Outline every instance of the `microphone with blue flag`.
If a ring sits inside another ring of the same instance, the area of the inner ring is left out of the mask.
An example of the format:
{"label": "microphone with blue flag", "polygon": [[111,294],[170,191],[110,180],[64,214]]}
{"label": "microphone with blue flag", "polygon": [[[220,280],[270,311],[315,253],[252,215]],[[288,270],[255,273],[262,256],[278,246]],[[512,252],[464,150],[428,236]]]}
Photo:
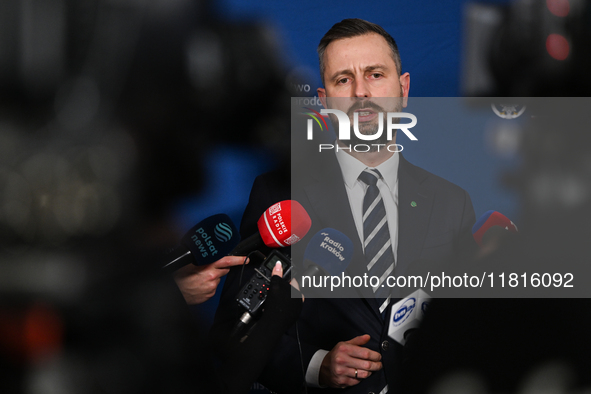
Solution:
{"label": "microphone with blue flag", "polygon": [[171,261],[161,268],[166,271],[172,272],[190,263],[198,266],[210,264],[229,254],[238,244],[240,240],[240,236],[238,230],[228,215],[224,214],[216,214],[203,220],[189,230],[184,236],[181,241],[181,245],[172,252],[177,256]]}

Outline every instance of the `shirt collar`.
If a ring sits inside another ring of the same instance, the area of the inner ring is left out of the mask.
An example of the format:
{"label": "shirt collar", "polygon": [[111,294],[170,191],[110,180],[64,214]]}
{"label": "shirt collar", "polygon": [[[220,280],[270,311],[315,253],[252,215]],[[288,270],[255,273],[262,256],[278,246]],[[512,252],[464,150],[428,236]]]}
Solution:
{"label": "shirt collar", "polygon": [[[359,176],[368,166],[363,163],[343,150],[341,149],[336,152],[336,157],[342,172],[345,183],[349,188],[353,188],[358,179]],[[397,180],[399,161],[399,157],[398,153],[394,153],[390,158],[376,167],[382,175],[384,181],[391,190],[394,188]]]}

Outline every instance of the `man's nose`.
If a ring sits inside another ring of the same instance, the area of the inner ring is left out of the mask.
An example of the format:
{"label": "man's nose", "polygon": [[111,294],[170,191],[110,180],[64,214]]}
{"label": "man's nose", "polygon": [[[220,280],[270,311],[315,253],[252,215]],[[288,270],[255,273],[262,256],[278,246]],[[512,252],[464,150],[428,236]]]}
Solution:
{"label": "man's nose", "polygon": [[362,78],[360,79],[356,79],[354,85],[353,97],[371,97],[371,93],[368,85],[366,81]]}

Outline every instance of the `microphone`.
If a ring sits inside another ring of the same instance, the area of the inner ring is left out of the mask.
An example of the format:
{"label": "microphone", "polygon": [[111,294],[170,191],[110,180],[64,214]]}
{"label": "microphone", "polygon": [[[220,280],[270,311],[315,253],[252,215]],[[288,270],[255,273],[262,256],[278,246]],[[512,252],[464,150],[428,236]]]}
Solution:
{"label": "microphone", "polygon": [[[499,230],[504,230],[514,233],[518,232],[517,226],[509,219],[504,215],[494,210],[490,210],[483,215],[482,215],[472,228],[472,233],[475,240],[480,247],[482,247],[486,240],[485,234],[491,235],[497,234]],[[501,231],[504,235],[505,233]]]}
{"label": "microphone", "polygon": [[[307,297],[316,298],[331,297],[335,295],[333,291],[335,286],[339,288],[343,279],[339,276],[347,269],[352,259],[353,251],[353,243],[347,236],[339,231],[332,228],[324,228],[314,235],[306,247],[303,257],[302,273],[299,278],[301,290]],[[337,292],[347,291],[341,289]],[[330,287],[326,284],[329,283]]]}
{"label": "microphone", "polygon": [[417,329],[423,319],[431,298],[427,293],[420,289],[399,301],[393,305],[388,333],[390,337],[399,343],[404,346],[412,335],[413,330]]}
{"label": "microphone", "polygon": [[275,204],[270,207],[262,214],[257,223],[258,232],[241,241],[228,255],[234,255],[245,256],[254,251],[259,249],[265,245],[270,248],[279,248],[289,246],[297,242],[306,235],[311,226],[311,220],[308,214],[301,204],[294,200],[285,200]]}
{"label": "microphone", "polygon": [[228,215],[224,214],[216,214],[203,220],[193,227],[185,234],[181,240],[181,245],[173,251],[178,256],[161,268],[166,271],[172,272],[190,263],[198,266],[210,264],[218,260],[229,253],[232,249],[236,247],[240,240],[240,236],[236,227]]}
{"label": "microphone", "polygon": [[351,261],[353,253],[353,243],[344,233],[332,228],[324,228],[318,232],[312,237],[305,250],[304,255],[304,267],[305,271],[302,276],[307,276],[324,275],[337,276],[344,272]]}

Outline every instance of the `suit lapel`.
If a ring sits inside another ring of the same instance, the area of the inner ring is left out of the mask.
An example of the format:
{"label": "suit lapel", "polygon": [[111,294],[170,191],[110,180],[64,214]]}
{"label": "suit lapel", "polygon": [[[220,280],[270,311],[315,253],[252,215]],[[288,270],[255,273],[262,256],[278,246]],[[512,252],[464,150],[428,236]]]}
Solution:
{"label": "suit lapel", "polygon": [[337,176],[333,173],[331,177],[304,186],[304,190],[314,211],[313,214],[318,217],[323,227],[332,227],[342,232],[352,240],[356,251],[361,247],[350,209],[345,187],[340,171]]}
{"label": "suit lapel", "polygon": [[416,171],[414,166],[408,162],[400,154],[398,201],[399,225],[398,231],[399,237],[397,258],[396,275],[403,275],[406,271],[409,265],[420,257],[421,249],[425,239],[433,206],[434,196],[432,192],[420,184],[425,179]]}

